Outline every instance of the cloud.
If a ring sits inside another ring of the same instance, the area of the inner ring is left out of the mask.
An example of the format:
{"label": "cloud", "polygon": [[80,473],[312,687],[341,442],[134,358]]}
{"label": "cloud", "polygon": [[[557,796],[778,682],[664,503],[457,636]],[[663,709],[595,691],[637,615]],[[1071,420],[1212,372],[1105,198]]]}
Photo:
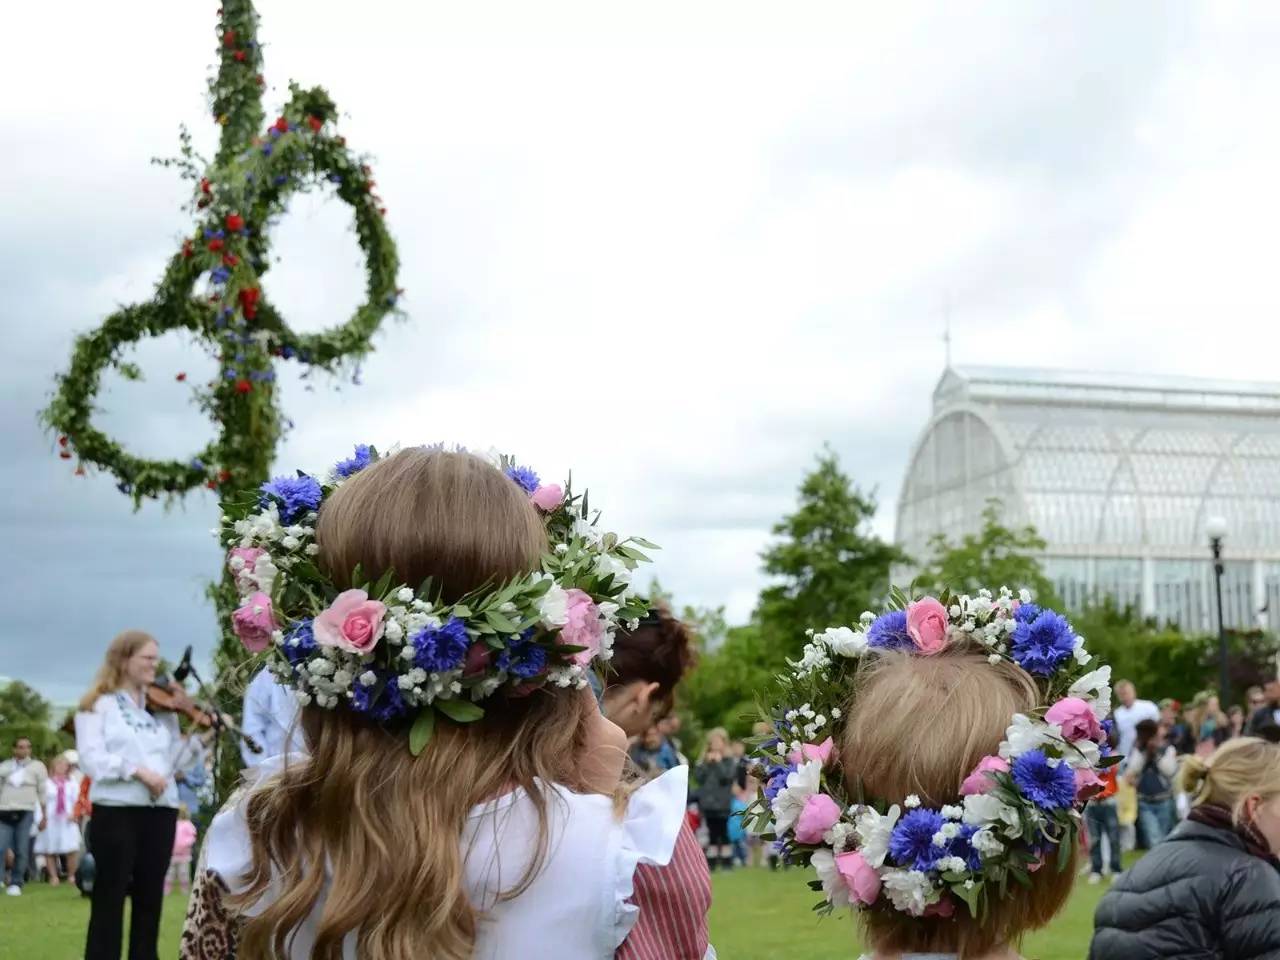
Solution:
{"label": "cloud", "polygon": [[[512,450],[550,476],[573,470],[617,528],[662,542],[656,572],[679,599],[748,614],[761,583],[758,554],[819,447],[829,441],[860,485],[880,491],[879,532],[889,535],[901,475],[942,367],[943,302],[951,301],[956,361],[1270,378],[1277,345],[1268,255],[1280,140],[1265,121],[1280,84],[1273,55],[1280,19],[1266,7],[999,3],[981,8],[829,3],[786,12],[766,3],[649,4],[625,9],[584,3],[404,5],[372,0],[342,22],[299,0],[261,0],[268,78],[277,99],[289,77],[331,89],[351,145],[370,152],[400,250],[410,322],[386,325],[356,387],[283,368],[281,402],[296,426],[280,449],[280,467],[327,465],[355,441],[457,441]],[[33,420],[73,342],[119,304],[145,299],[190,222],[185,185],[147,159],[173,153],[181,121],[209,154],[216,139],[201,96],[213,41],[208,9],[144,0],[129,18],[87,3],[16,10],[13,35],[59,37],[58,45],[15,46],[7,65],[16,77],[40,78],[0,107],[13,149],[0,156],[0,177],[13,186],[0,219],[0,318],[12,353],[0,389],[0,423],[6,443],[0,529],[17,562],[4,585],[25,600],[0,629],[6,670],[68,701],[86,684],[109,637],[127,625],[152,629],[172,656],[189,642],[207,655],[215,632],[201,586],[217,572],[216,503],[204,492],[170,513],[149,505],[135,515],[107,477],[74,478]],[[363,279],[346,209],[319,195],[298,199],[276,229],[266,291],[300,330],[340,321],[359,301]],[[211,434],[173,374],[199,379],[213,370],[200,346],[171,335],[138,347],[146,385],[104,380],[102,426],[151,455],[188,455]]]}

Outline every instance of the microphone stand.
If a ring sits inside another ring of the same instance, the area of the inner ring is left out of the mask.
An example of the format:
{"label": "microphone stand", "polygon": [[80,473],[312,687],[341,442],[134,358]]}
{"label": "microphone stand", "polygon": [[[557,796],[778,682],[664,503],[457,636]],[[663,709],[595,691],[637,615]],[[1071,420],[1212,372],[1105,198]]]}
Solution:
{"label": "microphone stand", "polygon": [[202,695],[213,704],[214,708],[208,712],[213,718],[213,728],[215,732],[214,759],[214,770],[219,769],[218,764],[219,756],[218,751],[221,744],[221,733],[228,732],[236,734],[245,744],[251,753],[258,754],[262,753],[263,747],[253,738],[223,715],[216,707],[216,699],[210,696],[207,689],[208,686],[193,663],[188,663],[188,669],[195,680]]}

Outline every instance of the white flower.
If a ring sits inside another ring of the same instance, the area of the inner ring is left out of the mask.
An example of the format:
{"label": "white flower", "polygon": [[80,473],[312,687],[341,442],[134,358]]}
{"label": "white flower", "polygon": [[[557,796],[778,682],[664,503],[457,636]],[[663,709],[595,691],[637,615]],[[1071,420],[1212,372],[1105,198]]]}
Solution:
{"label": "white flower", "polygon": [[864,809],[857,814],[854,822],[855,832],[859,840],[859,851],[870,866],[877,868],[881,867],[887,854],[890,835],[901,814],[900,809],[895,803],[883,817],[870,807]]}
{"label": "white flower", "polygon": [[407,661],[411,661],[415,659],[417,653],[413,646],[407,644],[402,650],[400,657]]}
{"label": "white flower", "polygon": [[1090,672],[1080,678],[1071,685],[1067,695],[1091,701],[1095,714],[1099,720],[1105,719],[1111,713],[1111,667],[1107,665]]}
{"label": "white flower", "polygon": [[348,670],[343,668],[335,671],[333,675],[333,683],[337,686],[343,688],[350,687],[353,679],[353,674]]}
{"label": "white flower", "polygon": [[810,861],[822,884],[823,891],[828,901],[837,908],[851,905],[850,893],[847,885],[837,868],[834,855],[830,850],[820,849],[813,853]]}
{"label": "white flower", "polygon": [[832,707],[831,712],[832,718],[838,720],[841,716],[841,710],[837,707]]}
{"label": "white flower", "polygon": [[300,690],[295,692],[295,697],[299,705],[305,707],[310,705],[312,701],[312,698],[310,694]]}
{"label": "white flower", "polygon": [[782,834],[791,829],[802,810],[808,798],[819,792],[822,767],[822,761],[812,760],[805,763],[787,776],[786,785],[775,797],[772,806],[775,833]]}
{"label": "white flower", "polygon": [[385,624],[384,631],[384,636],[391,642],[398,642],[403,638],[404,634],[403,628],[398,620],[394,619],[388,619]]}
{"label": "white flower", "polygon": [[1003,658],[998,654],[990,654],[987,659],[991,665],[999,664]]}
{"label": "white flower", "polygon": [[994,608],[993,602],[989,595],[980,597],[972,601],[969,608],[968,613],[971,618],[978,619],[985,619],[990,616]]}
{"label": "white flower", "polygon": [[815,637],[815,640],[823,642],[836,655],[848,658],[854,658],[861,657],[868,648],[867,638],[865,632],[856,632],[848,627],[842,626],[831,628]]}
{"label": "white flower", "polygon": [[603,533],[593,524],[585,518],[577,517],[574,521],[572,529],[572,536],[583,541],[592,546],[599,546],[603,539]]}
{"label": "white flower", "polygon": [[1021,821],[1016,809],[990,794],[977,794],[964,797],[964,822],[970,826],[987,827],[993,825],[1000,826],[1007,836],[1015,838],[1021,835]]}
{"label": "white flower", "polygon": [[802,677],[825,668],[830,665],[830,659],[824,646],[818,643],[809,643],[804,646],[802,658],[798,661],[788,661],[795,671],[795,676]]}
{"label": "white flower", "polygon": [[410,588],[406,586],[399,589],[396,594],[397,600],[404,604],[411,603],[415,597],[414,591]]}
{"label": "white flower", "polygon": [[557,554],[563,554],[567,553],[569,548],[568,544],[562,543],[557,543],[554,549]]}
{"label": "white flower", "polygon": [[1085,647],[1085,641],[1083,637],[1076,635],[1072,653],[1077,663],[1083,666],[1089,663],[1093,658],[1087,651]]}
{"label": "white flower", "polygon": [[311,661],[309,665],[309,670],[312,674],[320,676],[329,676],[335,672],[335,667],[332,661],[324,658],[316,658]]}
{"label": "white flower", "polygon": [[1032,602],[1032,595],[1029,590],[1024,588],[1019,590],[1018,596],[1021,603],[1028,604]]}
{"label": "white flower", "polygon": [[854,825],[842,820],[836,823],[823,836],[823,842],[832,847],[835,853],[841,853],[853,846],[853,842],[856,836]]}
{"label": "white flower", "polygon": [[1074,769],[1094,769],[1098,767],[1101,757],[1099,745],[1091,741],[1082,739],[1082,740],[1066,743],[1061,748],[1064,760]]}
{"label": "white flower", "polygon": [[567,600],[567,591],[553,583],[539,601],[539,616],[544,626],[548,628],[561,627],[568,623]]}
{"label": "white flower", "polygon": [[371,686],[377,681],[377,675],[372,671],[366,671],[359,677],[359,681],[362,686],[367,687]]}
{"label": "white flower", "polygon": [[915,809],[921,806],[921,801],[918,795],[914,794],[908,794],[904,801],[904,806],[908,809]]}
{"label": "white flower", "polygon": [[941,809],[940,813],[943,818],[949,820],[960,820],[963,815],[963,807],[955,805],[944,805]]}
{"label": "white flower", "polygon": [[304,548],[304,553],[309,556],[316,556],[320,551],[319,544],[311,543]]}
{"label": "white flower", "polygon": [[411,677],[407,675],[402,675],[397,678],[397,685],[402,690],[409,690],[414,687],[414,683]]}
{"label": "white flower", "polygon": [[939,899],[940,893],[933,887],[933,883],[929,875],[921,871],[897,869],[889,869],[882,874],[882,889],[896,909],[912,916],[921,916],[927,908]]}
{"label": "white flower", "polygon": [[947,837],[939,830],[932,836],[932,845],[939,847],[945,847],[947,843]]}
{"label": "white flower", "polygon": [[999,750],[999,756],[1007,760],[1013,759],[1047,744],[1060,744],[1062,740],[1061,726],[1054,724],[1046,724],[1032,719],[1023,714],[1015,714],[1006,732],[1006,740],[1001,743]]}
{"label": "white flower", "polygon": [[975,882],[971,879],[966,879],[963,885],[966,890],[971,890],[975,888]]}
{"label": "white flower", "polygon": [[286,535],[281,540],[281,546],[287,550],[293,550],[298,548],[301,544],[298,538],[290,535]]}
{"label": "white flower", "polygon": [[997,857],[1004,853],[1005,847],[1004,843],[999,839],[991,828],[985,827],[976,831],[970,839],[970,844],[980,855],[984,859],[989,859]]}
{"label": "white flower", "polygon": [[860,624],[865,628],[870,626],[876,620],[876,615],[869,611],[864,611],[860,616]]}

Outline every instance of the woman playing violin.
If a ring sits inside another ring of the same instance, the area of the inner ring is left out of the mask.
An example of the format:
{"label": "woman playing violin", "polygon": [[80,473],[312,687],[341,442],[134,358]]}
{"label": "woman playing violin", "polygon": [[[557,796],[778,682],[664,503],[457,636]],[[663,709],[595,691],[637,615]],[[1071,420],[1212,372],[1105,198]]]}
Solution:
{"label": "woman playing violin", "polygon": [[[85,960],[119,960],[122,939],[124,898],[129,895],[132,901],[128,960],[155,960],[163,895],[163,884],[174,839],[178,798],[173,773],[182,744],[175,713],[148,711],[148,693],[156,679],[159,651],[156,639],[141,630],[128,630],[114,637],[93,683],[81,701],[75,720],[77,747],[83,769],[92,779],[90,798],[93,810],[89,841],[96,868]],[[168,688],[164,705],[170,710],[191,713],[196,707],[178,685]]]}

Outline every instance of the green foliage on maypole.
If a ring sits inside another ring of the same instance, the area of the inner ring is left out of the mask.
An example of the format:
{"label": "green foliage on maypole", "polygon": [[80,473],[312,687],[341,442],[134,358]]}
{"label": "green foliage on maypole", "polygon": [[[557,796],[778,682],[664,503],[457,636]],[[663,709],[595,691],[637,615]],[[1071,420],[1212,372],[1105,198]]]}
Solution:
{"label": "green foliage on maypole", "polygon": [[[387,315],[397,312],[397,255],[369,167],[334,130],[337,109],[324,89],[290,86],[291,96],[276,120],[264,129],[262,51],[257,39],[258,18],[251,0],[225,0],[218,19],[218,69],[210,81],[211,108],[222,129],[219,150],[209,165],[194,153],[184,130],[180,158],[161,162],[193,181],[195,228],[172,256],[151,301],[122,307],[93,331],[77,338],[67,372],[57,378],[56,391],[41,420],[57,434],[60,457],[109,472],[136,505],[151,498],[172,502],[200,486],[218,490],[223,504],[245,501],[267,478],[284,425],[275,390],[276,360],[291,360],[336,373],[372,350],[371,339]],[[367,299],[345,323],[317,334],[296,334],[263,295],[261,279],[269,267],[269,232],[293,194],[328,186],[353,210],[356,234],[366,262]],[[219,370],[212,382],[193,386],[193,400],[220,429],[206,448],[183,460],[156,460],[135,456],[92,423],[102,373],[110,368],[128,379],[141,379],[143,371],[123,358],[124,351],[144,338],[185,330],[217,359]],[[224,673],[244,658],[238,642],[225,631],[218,662]],[[212,591],[224,627],[236,598],[225,577]]]}

